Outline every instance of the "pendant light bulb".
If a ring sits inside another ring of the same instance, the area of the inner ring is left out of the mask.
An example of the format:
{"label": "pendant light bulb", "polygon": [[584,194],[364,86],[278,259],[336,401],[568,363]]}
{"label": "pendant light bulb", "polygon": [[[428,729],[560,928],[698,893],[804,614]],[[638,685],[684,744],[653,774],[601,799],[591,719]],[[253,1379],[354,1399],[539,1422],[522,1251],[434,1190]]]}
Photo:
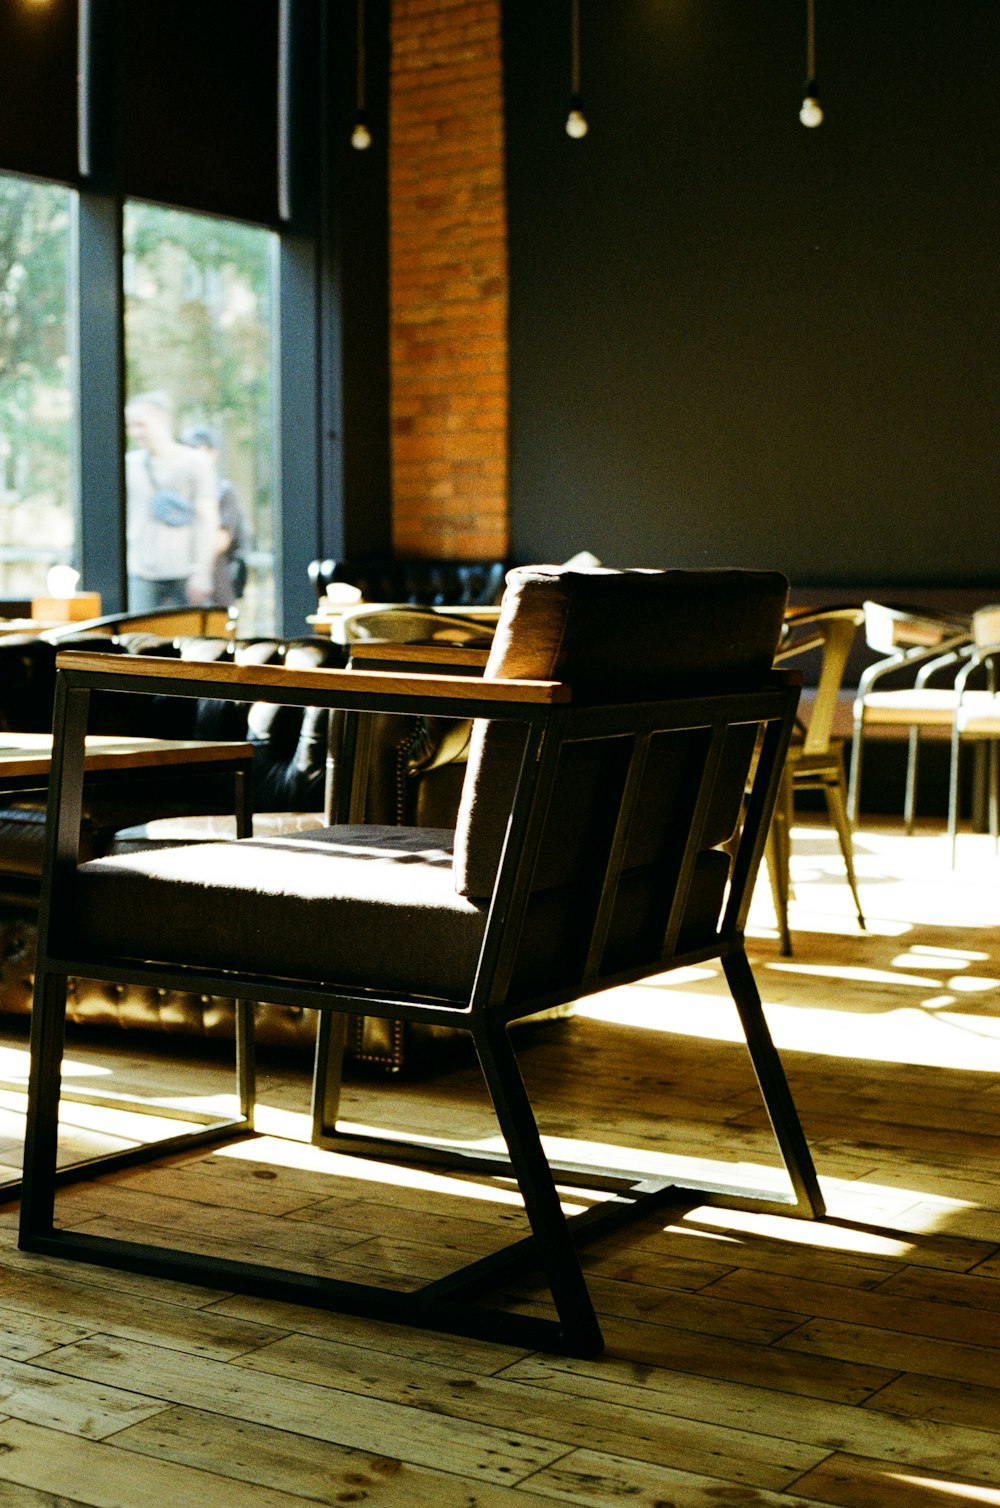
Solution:
{"label": "pendant light bulb", "polygon": [[372,143],[372,137],[363,113],[359,114],[356,119],[351,138],[351,144],[354,149],[360,151],[368,150]]}
{"label": "pendant light bulb", "polygon": [[582,139],[587,133],[589,129],[589,124],[584,113],[580,96],[578,94],[571,97],[570,108],[565,125],[567,135],[574,139]]}
{"label": "pendant light bulb", "polygon": [[580,90],[580,31],[579,0],[571,0],[571,66],[569,111],[565,124],[566,133],[571,139],[578,140],[586,136],[589,129],[589,123],[584,113]]}
{"label": "pendant light bulb", "polygon": [[804,127],[815,128],[824,121],[824,113],[819,102],[816,79],[815,0],[806,0],[806,80],[803,99],[799,114],[799,120]]}
{"label": "pendant light bulb", "polygon": [[814,128],[820,125],[824,119],[824,114],[815,91],[815,82],[811,80],[806,84],[805,95],[799,113],[799,119],[802,125],[808,128]]}

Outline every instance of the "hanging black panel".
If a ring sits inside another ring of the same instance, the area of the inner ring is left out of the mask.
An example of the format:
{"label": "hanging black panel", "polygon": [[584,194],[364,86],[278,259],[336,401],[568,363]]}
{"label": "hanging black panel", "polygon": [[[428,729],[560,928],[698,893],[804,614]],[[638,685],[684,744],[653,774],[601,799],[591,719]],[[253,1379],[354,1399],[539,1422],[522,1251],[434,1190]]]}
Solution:
{"label": "hanging black panel", "polygon": [[0,8],[0,169],[62,180],[74,179],[77,171],[77,0],[4,0]]}
{"label": "hanging black panel", "polygon": [[278,217],[278,0],[143,0],[118,0],[121,55],[120,163],[124,194],[273,225]]}

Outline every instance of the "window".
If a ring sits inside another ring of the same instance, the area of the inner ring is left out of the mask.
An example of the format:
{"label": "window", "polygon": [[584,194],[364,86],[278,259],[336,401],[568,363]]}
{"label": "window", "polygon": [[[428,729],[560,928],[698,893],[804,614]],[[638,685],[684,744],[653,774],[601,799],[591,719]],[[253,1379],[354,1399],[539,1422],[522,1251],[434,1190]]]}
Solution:
{"label": "window", "polygon": [[[175,436],[213,441],[204,452],[214,466],[223,494],[222,522],[247,570],[239,617],[241,631],[268,633],[274,628],[271,342],[271,275],[274,234],[252,226],[130,201],[124,212],[124,262],[126,389],[128,402],[143,394],[164,394],[169,401]],[[223,582],[234,574],[224,553],[216,562],[214,600],[222,600]],[[137,606],[141,585],[132,575],[129,607]],[[135,532],[134,497],[130,501],[130,533]],[[242,519],[237,525],[232,500],[234,494]],[[133,450],[143,447],[133,425]],[[152,568],[147,560],[142,569],[147,578]]]}
{"label": "window", "polygon": [[71,481],[71,395],[67,325],[70,191],[0,174],[0,595],[21,600],[43,594],[49,567],[73,559],[75,542]]}

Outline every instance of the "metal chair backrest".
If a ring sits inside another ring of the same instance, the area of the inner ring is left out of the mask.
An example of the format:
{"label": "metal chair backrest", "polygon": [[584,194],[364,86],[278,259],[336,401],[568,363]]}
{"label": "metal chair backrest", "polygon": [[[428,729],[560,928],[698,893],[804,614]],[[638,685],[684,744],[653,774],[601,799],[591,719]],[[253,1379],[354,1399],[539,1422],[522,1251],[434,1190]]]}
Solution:
{"label": "metal chair backrest", "polygon": [[493,625],[478,623],[474,620],[406,605],[375,607],[359,607],[343,614],[340,625],[344,642],[429,643],[438,642],[456,644],[489,641]]}
{"label": "metal chair backrest", "polygon": [[83,634],[106,634],[110,637],[133,632],[148,632],[160,635],[231,637],[235,634],[238,620],[235,611],[225,606],[200,605],[196,606],[166,608],[143,613],[118,613],[68,624],[46,631],[43,637],[49,642],[59,643]]}
{"label": "metal chair backrest", "polygon": [[927,609],[867,600],[864,604],[864,618],[867,642],[870,648],[880,654],[906,660],[915,650],[921,657],[931,650],[948,648],[950,644],[969,637],[970,619],[959,614],[946,614]]}
{"label": "metal chair backrest", "polygon": [[846,668],[858,627],[866,620],[865,609],[859,606],[846,606],[799,614],[788,624],[788,633],[776,655],[776,662],[783,662],[817,649],[821,651],[820,671],[810,716],[803,740],[803,752],[809,755],[819,755],[830,752],[837,706]]}
{"label": "metal chair backrest", "polygon": [[976,648],[982,650],[1000,645],[1000,605],[988,605],[974,612],[972,623],[972,637]]}

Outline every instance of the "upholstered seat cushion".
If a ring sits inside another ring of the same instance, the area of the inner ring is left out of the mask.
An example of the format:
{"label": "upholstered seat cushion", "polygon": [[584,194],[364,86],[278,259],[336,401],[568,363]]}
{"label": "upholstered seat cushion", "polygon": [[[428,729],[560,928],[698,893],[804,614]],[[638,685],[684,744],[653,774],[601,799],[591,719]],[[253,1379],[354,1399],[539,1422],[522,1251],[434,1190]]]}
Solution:
{"label": "upholstered seat cushion", "polygon": [[455,999],[469,995],[485,925],[485,911],[454,892],[451,833],[443,830],[341,825],[300,835],[160,848],[93,860],[76,870],[73,904],[62,909],[74,932],[65,942],[81,959],[111,955],[226,969],[238,958],[240,970]]}

